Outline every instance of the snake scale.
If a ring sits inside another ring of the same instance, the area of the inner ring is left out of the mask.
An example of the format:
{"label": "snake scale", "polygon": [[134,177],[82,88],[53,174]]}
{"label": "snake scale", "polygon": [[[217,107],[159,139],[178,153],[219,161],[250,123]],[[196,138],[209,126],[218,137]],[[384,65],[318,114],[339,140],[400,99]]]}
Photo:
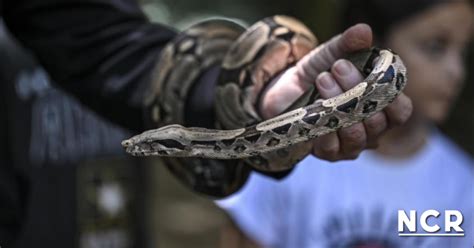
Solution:
{"label": "snake scale", "polygon": [[295,63],[315,47],[316,39],[306,27],[292,18],[278,16],[263,20],[250,28],[237,40],[224,59],[223,70],[217,90],[216,108],[220,130],[197,127],[187,127],[177,124],[173,124],[146,131],[122,142],[127,152],[135,156],[193,157],[219,159],[243,159],[258,168],[273,169],[268,165],[278,158],[288,158],[282,164],[272,168],[278,170],[289,168],[307,154],[307,151],[294,152],[298,146],[302,147],[305,142],[325,134],[333,132],[368,118],[391,103],[403,89],[406,83],[406,69],[400,57],[388,49],[373,49],[365,54],[371,55],[360,68],[365,79],[354,87],[342,94],[328,99],[312,99],[304,105],[267,120],[262,120],[255,107],[259,94],[274,77]]}

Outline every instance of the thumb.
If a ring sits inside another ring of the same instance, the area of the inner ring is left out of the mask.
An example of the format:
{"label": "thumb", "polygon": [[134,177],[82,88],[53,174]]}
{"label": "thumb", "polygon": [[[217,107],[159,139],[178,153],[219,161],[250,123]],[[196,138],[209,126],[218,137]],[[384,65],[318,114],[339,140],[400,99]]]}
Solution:
{"label": "thumb", "polygon": [[369,48],[372,46],[373,36],[371,28],[366,24],[358,24],[349,28],[343,33],[322,44],[303,57],[296,65],[297,74],[301,81],[310,84],[312,84],[320,73],[328,70],[336,60],[343,58],[350,53]]}

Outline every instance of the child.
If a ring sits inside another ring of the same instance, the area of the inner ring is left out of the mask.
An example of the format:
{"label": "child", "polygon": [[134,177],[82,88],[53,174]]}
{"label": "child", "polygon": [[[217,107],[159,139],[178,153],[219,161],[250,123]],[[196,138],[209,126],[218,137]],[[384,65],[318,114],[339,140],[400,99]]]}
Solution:
{"label": "child", "polygon": [[[399,54],[407,66],[409,79],[405,92],[413,101],[414,113],[409,121],[402,126],[394,128],[379,139],[379,147],[375,150],[362,153],[357,160],[330,163],[311,156],[302,161],[288,178],[280,183],[254,173],[241,193],[217,203],[229,212],[241,229],[253,239],[265,247],[468,247],[473,246],[473,181],[473,160],[436,129],[435,125],[444,121],[461,88],[465,72],[462,59],[472,31],[473,13],[471,2],[460,0],[445,1],[411,0],[394,1],[358,0],[348,1],[346,19],[347,24],[362,21],[372,26],[376,45],[391,48]],[[441,227],[440,233],[444,233],[445,210],[456,210],[462,212],[464,220],[461,227],[464,231],[464,237],[401,237],[398,231],[398,211],[402,210],[409,214],[410,210],[417,210],[417,233],[425,233],[419,223],[419,219],[423,212],[430,209],[437,210],[441,214],[438,218],[430,217],[427,223],[432,226],[437,224]],[[323,82],[334,85],[342,79],[335,71],[321,74],[317,79],[318,87]],[[330,135],[320,138],[330,147],[338,146],[337,136]],[[339,88],[333,94],[337,94],[345,90]]]}

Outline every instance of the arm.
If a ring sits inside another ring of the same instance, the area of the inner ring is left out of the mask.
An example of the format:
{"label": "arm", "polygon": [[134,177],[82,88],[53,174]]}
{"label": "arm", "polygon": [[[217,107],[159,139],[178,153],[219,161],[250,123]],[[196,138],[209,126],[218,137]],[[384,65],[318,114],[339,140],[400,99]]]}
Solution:
{"label": "arm", "polygon": [[[164,45],[175,36],[175,32],[161,26],[148,23],[136,3],[116,0],[21,0],[5,2],[3,7],[6,23],[17,38],[34,52],[56,82],[94,110],[114,121],[136,131],[144,130],[144,119],[143,106],[144,90],[148,88],[151,72]],[[358,138],[356,147],[352,144],[337,159],[352,157],[366,147],[367,137]],[[264,97],[262,111],[272,113],[265,106],[266,99],[273,94],[283,96],[287,91],[277,87],[269,90]],[[302,64],[312,67],[315,61],[322,60],[330,64],[339,56],[330,57],[327,61],[319,56],[311,55]],[[370,46],[365,43],[357,47],[326,46],[331,50],[348,52]],[[332,42],[332,44],[339,44],[341,40],[346,41],[363,34],[360,30],[354,30],[354,36],[346,35]],[[291,97],[281,97],[279,101],[268,104],[275,107],[291,101]],[[351,141],[351,135],[341,136],[342,141]],[[320,157],[334,159],[324,151]],[[286,85],[301,85],[298,79]],[[314,80],[318,73],[309,75]],[[326,142],[318,142],[325,147]],[[383,120],[377,123],[387,123]]]}
{"label": "arm", "polygon": [[[144,116],[149,116],[143,105],[144,91],[150,88],[151,77],[164,46],[176,36],[175,32],[163,26],[149,23],[135,1],[71,0],[27,0],[5,2],[3,14],[7,25],[11,31],[24,45],[32,50],[48,72],[59,85],[98,113],[123,126],[138,132],[150,127],[145,126]],[[213,68],[198,79],[197,88],[191,95],[186,110],[186,118],[189,122],[198,121],[213,123],[213,106],[202,102],[202,92],[209,93],[218,75],[218,71]]]}
{"label": "arm", "polygon": [[[6,97],[4,92],[7,92],[4,87],[0,87],[0,246],[8,247],[12,246],[15,239],[19,235],[24,214],[24,202],[26,193],[26,187],[20,183],[25,182],[22,173],[18,172],[13,161],[12,162],[8,125],[7,117],[8,117]],[[1,28],[0,26],[0,44],[3,43]],[[5,78],[0,74],[0,82],[5,82]],[[5,55],[0,46],[0,56]]]}
{"label": "arm", "polygon": [[158,58],[162,48],[171,38],[175,36],[175,32],[163,26],[149,23],[135,1],[103,0],[20,0],[20,1],[4,1],[3,12],[5,21],[10,30],[24,45],[32,50],[56,82],[79,99],[89,107],[111,120],[136,131],[144,130],[142,100],[142,94],[150,80],[150,73]]}

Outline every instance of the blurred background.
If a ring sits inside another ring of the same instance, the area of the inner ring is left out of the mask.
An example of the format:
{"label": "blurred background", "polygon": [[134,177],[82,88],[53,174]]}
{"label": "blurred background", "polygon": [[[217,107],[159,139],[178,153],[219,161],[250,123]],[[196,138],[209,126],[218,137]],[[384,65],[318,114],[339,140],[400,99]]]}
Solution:
{"label": "blurred background", "polygon": [[[0,81],[15,81],[14,85],[2,82],[2,99],[12,99],[16,113],[24,113],[23,117],[19,118],[14,128],[31,130],[37,140],[17,142],[33,147],[32,152],[40,160],[46,156],[45,152],[63,148],[72,154],[88,158],[74,166],[44,168],[34,167],[33,172],[37,180],[34,184],[33,200],[35,204],[25,211],[33,222],[30,226],[38,227],[45,226],[44,230],[24,230],[22,235],[29,243],[24,245],[32,247],[39,242],[43,243],[38,247],[55,247],[56,240],[43,241],[42,231],[48,232],[54,230],[57,234],[57,239],[72,239],[80,248],[97,247],[164,247],[168,248],[189,247],[255,247],[233,227],[229,217],[214,205],[212,199],[193,193],[179,183],[157,159],[132,159],[123,153],[120,146],[120,140],[131,135],[90,112],[74,99],[53,86],[47,75],[33,57],[12,38],[4,28],[0,28]],[[321,43],[340,31],[339,17],[342,2],[335,0],[292,1],[274,0],[203,0],[199,1],[183,0],[141,0],[144,11],[152,21],[182,29],[200,19],[218,16],[232,18],[251,24],[265,17],[277,14],[291,15],[303,21],[317,36]],[[447,123],[440,128],[472,156],[474,152],[474,76],[473,47],[471,43],[468,57],[468,78],[461,96]],[[42,201],[55,201],[59,207],[56,211],[59,220],[42,218],[41,205]],[[61,144],[47,143],[52,149],[43,149],[48,136],[61,135]],[[100,144],[100,152],[96,153],[87,149],[94,144]],[[15,96],[11,94],[14,90],[5,85],[13,85],[22,95]],[[30,127],[25,120],[36,120],[37,128]],[[2,131],[11,130],[12,126],[2,126]],[[61,134],[71,132],[68,128],[75,128],[74,134]],[[1,139],[9,139],[7,131]],[[12,115],[5,110],[4,118]],[[4,152],[9,152],[8,148],[2,146]],[[15,199],[20,202],[26,199]]]}

